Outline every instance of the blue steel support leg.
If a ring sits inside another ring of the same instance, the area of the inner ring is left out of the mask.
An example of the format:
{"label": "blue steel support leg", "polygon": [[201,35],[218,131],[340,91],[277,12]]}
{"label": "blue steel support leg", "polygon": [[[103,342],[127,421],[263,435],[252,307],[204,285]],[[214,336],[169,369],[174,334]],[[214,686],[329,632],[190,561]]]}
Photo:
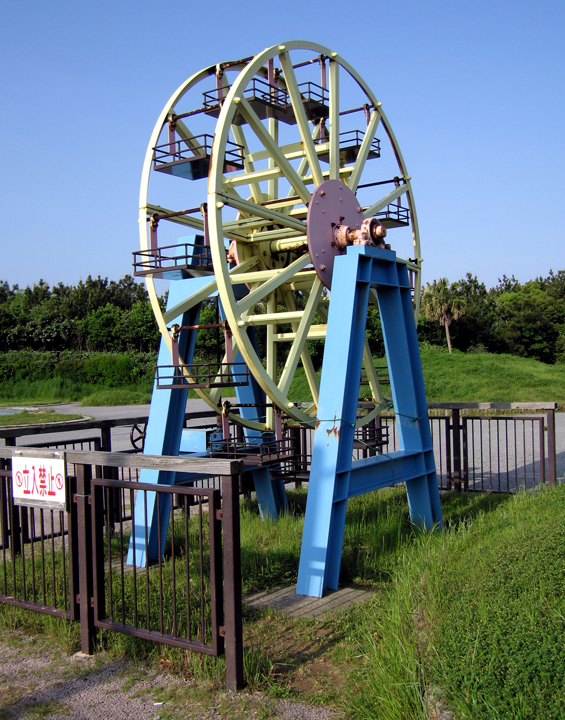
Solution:
{"label": "blue steel support leg", "polygon": [[[262,519],[270,518],[274,520],[278,519],[279,515],[288,512],[288,503],[283,480],[272,478],[269,468],[253,468],[249,470],[252,476],[260,513]],[[235,387],[237,402],[241,405],[240,414],[245,419],[253,421],[264,421],[266,395],[253,376],[249,374],[249,384]],[[274,433],[267,433],[243,427],[244,435],[248,442],[256,441],[261,444],[275,438]],[[248,328],[248,334],[258,353],[256,337],[254,328]],[[234,363],[242,362],[242,358],[238,350],[234,355]],[[236,297],[243,297],[248,291],[245,286]],[[222,318],[225,321],[224,309],[220,307]],[[246,405],[254,405],[260,407],[243,407]]]}
{"label": "blue steel support leg", "polygon": [[[178,455],[180,445],[188,391],[184,389],[157,389],[155,382],[153,391],[144,447],[144,455]],[[127,563],[142,567],[157,559],[159,543],[158,535],[160,527],[161,535],[161,548],[164,550],[170,510],[170,495],[162,495],[157,503],[156,493],[143,493],[136,502],[133,515],[135,532],[130,539],[127,559]],[[171,281],[166,308],[172,308],[210,282],[209,276]],[[192,361],[197,331],[181,331],[179,338],[179,352],[188,364]],[[143,469],[140,474],[140,482],[172,485],[175,481],[175,473]],[[174,321],[181,325],[197,325],[201,305],[197,305]],[[161,340],[157,364],[166,366],[171,364],[171,355],[165,343]],[[147,554],[145,530],[147,522]],[[133,552],[135,536],[135,559]]]}
{"label": "blue steel support leg", "polygon": [[422,452],[428,473],[405,482],[411,519],[415,524],[430,529],[435,523],[441,523],[441,513],[431,438],[416,330],[407,270],[403,264],[397,263],[396,268],[398,275],[398,283],[396,287],[377,285],[377,294],[388,365],[400,447],[404,450],[416,450]]}
{"label": "blue steel support leg", "polygon": [[342,548],[346,506],[347,500],[334,504],[335,485],[348,485],[356,417],[370,283],[359,279],[360,265],[367,260],[348,254],[336,259],[325,345],[318,408],[318,426],[314,438],[311,469],[297,586],[297,594],[321,597],[325,587],[337,587]]}
{"label": "blue steel support leg", "polygon": [[[408,349],[410,356],[413,370],[412,374],[419,426],[426,470],[426,476],[427,496],[431,505],[431,509],[433,525],[439,528],[443,527],[442,511],[434,457],[431,431],[428,416],[428,410],[422,368],[412,301],[411,292],[405,292],[402,297],[404,322],[407,332]],[[409,285],[408,270],[404,264],[398,264],[399,275],[402,279],[404,286]],[[429,529],[432,525],[426,525]],[[408,497],[410,503],[410,495]]]}
{"label": "blue steel support leg", "polygon": [[[335,259],[331,301],[329,313],[318,409],[318,424],[314,439],[310,479],[297,587],[298,594],[321,597],[324,588],[337,589],[348,498],[402,481],[406,484],[412,521],[428,528],[441,523],[441,513],[418,345],[407,272],[404,263],[397,263],[395,252],[361,246],[349,248],[346,255]],[[376,287],[398,428],[400,451],[356,461],[351,461],[369,291],[371,286]]]}

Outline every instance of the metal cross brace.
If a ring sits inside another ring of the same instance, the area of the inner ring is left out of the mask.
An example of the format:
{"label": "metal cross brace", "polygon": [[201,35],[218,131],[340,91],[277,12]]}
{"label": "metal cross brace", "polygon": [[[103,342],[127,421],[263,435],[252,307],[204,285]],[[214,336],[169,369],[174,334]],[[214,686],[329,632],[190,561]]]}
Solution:
{"label": "metal cross brace", "polygon": [[[397,260],[393,251],[360,245],[349,247],[346,254],[335,259],[319,399],[317,428],[315,434],[296,594],[321,597],[325,589],[337,589],[341,560],[347,503],[349,498],[398,483],[405,483],[411,520],[414,524],[427,529],[442,525],[442,516],[408,272],[405,262]],[[400,450],[374,457],[352,460],[354,438],[369,295],[371,287],[376,290],[389,372]]]}

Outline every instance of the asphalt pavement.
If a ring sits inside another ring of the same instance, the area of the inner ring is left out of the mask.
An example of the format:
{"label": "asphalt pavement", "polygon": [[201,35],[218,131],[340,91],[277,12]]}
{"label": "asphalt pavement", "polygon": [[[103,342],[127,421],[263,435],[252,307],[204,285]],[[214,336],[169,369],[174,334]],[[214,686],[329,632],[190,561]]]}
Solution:
{"label": "asphalt pavement", "polygon": [[[78,403],[47,406],[59,413],[66,414],[81,414],[85,419],[90,418],[97,420],[112,420],[128,418],[136,418],[142,421],[149,413],[150,405],[83,407]],[[565,478],[565,413],[556,413],[556,422],[557,477],[561,479]],[[116,451],[124,451],[132,449],[130,438],[131,424],[112,428],[112,449]],[[72,438],[78,440],[90,437],[99,433],[91,429],[71,432],[46,434],[40,439],[58,442]],[[209,410],[208,405],[200,399],[188,399],[186,409],[187,414],[195,414]],[[32,444],[38,441],[37,437],[26,436],[18,439],[17,444],[23,446]],[[188,421],[188,425],[197,426],[207,423],[201,418],[195,418]],[[439,454],[435,462],[440,472]],[[513,458],[509,457],[509,465],[513,466]],[[438,444],[434,436],[434,443],[437,449]],[[18,411],[24,408],[19,407],[12,410]],[[527,458],[528,452],[524,452],[524,458]],[[0,439],[0,444],[4,444],[4,440]],[[527,443],[532,442],[527,437]]]}

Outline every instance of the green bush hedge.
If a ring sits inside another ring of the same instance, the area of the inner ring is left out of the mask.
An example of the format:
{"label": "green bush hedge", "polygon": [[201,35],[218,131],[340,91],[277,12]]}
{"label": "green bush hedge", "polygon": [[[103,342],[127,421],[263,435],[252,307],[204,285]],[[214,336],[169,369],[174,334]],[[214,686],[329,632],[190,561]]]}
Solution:
{"label": "green bush hedge", "polygon": [[81,385],[97,385],[105,387],[116,388],[138,384],[152,382],[156,363],[156,356],[152,353],[98,353],[69,351],[60,353],[23,350],[0,353],[0,383],[10,385],[19,382],[32,382],[58,379]]}

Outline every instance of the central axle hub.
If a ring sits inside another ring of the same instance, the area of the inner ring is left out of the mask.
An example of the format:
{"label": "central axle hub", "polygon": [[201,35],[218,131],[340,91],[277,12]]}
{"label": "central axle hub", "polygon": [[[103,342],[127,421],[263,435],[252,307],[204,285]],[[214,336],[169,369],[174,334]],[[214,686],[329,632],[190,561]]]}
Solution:
{"label": "central axle hub", "polygon": [[338,255],[344,254],[349,245],[372,245],[383,248],[387,247],[384,242],[387,233],[386,229],[376,217],[364,218],[362,209],[355,195],[343,181],[327,180],[319,185],[313,193],[308,207],[307,224],[307,238],[312,263],[323,284],[330,290],[332,280],[334,259]]}

